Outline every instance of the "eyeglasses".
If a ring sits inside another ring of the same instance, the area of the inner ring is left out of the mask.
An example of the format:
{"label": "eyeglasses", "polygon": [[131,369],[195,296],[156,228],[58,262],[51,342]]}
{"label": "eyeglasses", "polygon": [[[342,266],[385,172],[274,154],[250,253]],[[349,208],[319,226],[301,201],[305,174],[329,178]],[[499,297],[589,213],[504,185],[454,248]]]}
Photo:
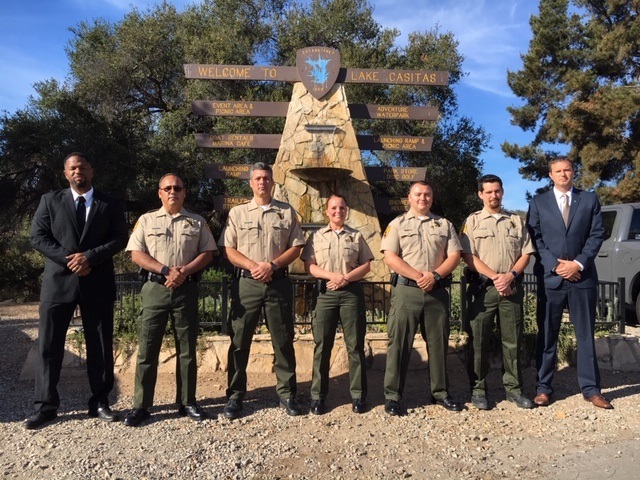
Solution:
{"label": "eyeglasses", "polygon": [[168,193],[169,192],[172,190],[173,190],[178,193],[183,191],[184,188],[182,186],[176,185],[169,185],[171,186],[161,187],[160,190],[161,190]]}

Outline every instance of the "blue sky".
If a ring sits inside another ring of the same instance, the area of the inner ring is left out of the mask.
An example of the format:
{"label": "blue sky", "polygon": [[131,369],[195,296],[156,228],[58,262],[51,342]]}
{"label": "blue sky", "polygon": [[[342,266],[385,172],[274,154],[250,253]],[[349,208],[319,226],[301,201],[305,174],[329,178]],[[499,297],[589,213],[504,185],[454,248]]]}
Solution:
{"label": "blue sky", "polygon": [[[459,51],[465,58],[463,69],[468,74],[457,88],[460,113],[471,118],[491,135],[490,148],[481,156],[485,164],[483,173],[496,173],[503,179],[505,190],[504,206],[509,209],[527,209],[525,194],[538,188],[541,184],[523,180],[518,173],[519,162],[504,157],[499,145],[506,140],[522,144],[529,143],[530,135],[511,125],[507,107],[520,104],[520,100],[513,96],[506,82],[507,70],[518,70],[521,66],[521,55],[527,51],[531,35],[529,17],[538,12],[538,1],[531,0],[373,0],[375,19],[384,26],[398,28],[402,34],[398,41],[404,43],[410,32],[428,30],[439,24],[441,32],[451,31],[459,42]],[[22,0],[5,2],[0,12],[0,60],[3,68],[0,77],[0,109],[13,113],[26,105],[29,96],[34,94],[32,84],[51,77],[63,81],[68,73],[68,61],[64,49],[72,35],[68,29],[82,21],[90,22],[95,18],[103,18],[111,22],[118,22],[134,5],[142,10],[157,2],[137,0]],[[180,10],[198,0],[173,0],[173,4]]]}

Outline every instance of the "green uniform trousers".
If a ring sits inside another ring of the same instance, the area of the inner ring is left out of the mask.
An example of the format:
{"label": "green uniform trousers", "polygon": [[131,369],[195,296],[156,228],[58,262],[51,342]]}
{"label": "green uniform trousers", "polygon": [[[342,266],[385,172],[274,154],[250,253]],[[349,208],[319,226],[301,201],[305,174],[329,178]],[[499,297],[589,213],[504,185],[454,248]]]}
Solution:
{"label": "green uniform trousers", "polygon": [[295,371],[296,363],[293,342],[294,335],[292,309],[293,288],[289,278],[285,277],[264,284],[250,278],[234,279],[231,286],[231,295],[232,301],[229,326],[231,341],[228,356],[228,384],[227,395],[229,399],[242,399],[246,393],[247,376],[246,372],[252,340],[262,309],[264,308],[266,323],[270,334],[275,356],[274,368],[277,380],[276,391],[281,400],[295,395],[297,387]]}
{"label": "green uniform trousers", "polygon": [[449,304],[449,292],[444,288],[438,288],[426,293],[419,288],[399,284],[393,288],[388,323],[388,331],[389,341],[384,382],[385,399],[399,401],[402,397],[415,335],[419,325],[427,346],[431,393],[435,399],[444,400],[448,395],[448,380],[446,362],[450,329],[448,308]]}
{"label": "green uniform trousers", "polygon": [[486,378],[489,371],[489,367],[494,327],[494,319],[497,315],[502,347],[503,367],[503,384],[507,394],[518,395],[522,393],[521,388],[522,382],[520,353],[523,328],[523,315],[522,311],[523,295],[523,289],[521,285],[517,285],[517,291],[509,297],[501,296],[493,285],[481,288],[475,292],[471,284],[466,294],[469,304],[468,316],[469,320],[467,330],[469,337],[467,355],[467,369],[471,385],[472,394],[481,396],[486,394]]}
{"label": "green uniform trousers", "polygon": [[348,354],[350,386],[350,392],[352,399],[366,398],[367,391],[366,368],[365,362],[364,345],[366,329],[366,318],[363,289],[361,283],[352,283],[342,289],[335,291],[328,290],[318,296],[312,324],[313,336],[315,341],[311,395],[312,400],[325,400],[329,389],[329,376],[331,355],[339,320],[343,326],[344,339]]}
{"label": "green uniform trousers", "polygon": [[176,353],[176,402],[185,405],[196,402],[197,369],[196,352],[198,329],[198,285],[194,282],[188,282],[176,289],[170,289],[148,280],[142,287],[142,309],[139,321],[139,347],[135,377],[134,408],[147,408],[152,407],[161,347],[169,316],[172,318]]}

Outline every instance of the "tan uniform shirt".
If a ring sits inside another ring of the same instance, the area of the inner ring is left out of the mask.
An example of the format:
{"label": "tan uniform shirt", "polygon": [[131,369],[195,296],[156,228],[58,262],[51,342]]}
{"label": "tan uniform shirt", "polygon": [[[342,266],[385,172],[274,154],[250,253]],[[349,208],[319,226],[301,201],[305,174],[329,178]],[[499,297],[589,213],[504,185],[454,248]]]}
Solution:
{"label": "tan uniform shirt", "polygon": [[359,231],[345,225],[339,233],[335,232],[328,226],[316,231],[303,250],[301,257],[303,261],[313,261],[324,270],[335,273],[347,274],[359,266],[374,258],[370,248]]}
{"label": "tan uniform shirt", "polygon": [[303,246],[305,243],[303,234],[297,219],[296,212],[289,204],[273,199],[264,211],[253,199],[248,203],[236,206],[230,210],[227,223],[217,244],[222,247],[231,247],[255,262],[272,262],[290,248],[296,246]]}
{"label": "tan uniform shirt", "polygon": [[126,251],[140,251],[145,252],[164,265],[171,267],[187,265],[200,254],[207,251],[218,251],[212,234],[203,217],[187,211],[183,208],[174,217],[162,207],[159,209],[142,215],[135,226],[127,246]]}
{"label": "tan uniform shirt", "polygon": [[465,223],[460,238],[463,253],[475,255],[496,273],[505,273],[511,270],[518,259],[524,254],[531,254],[536,251],[524,221],[520,216],[503,210],[497,219],[485,209],[469,215]]}
{"label": "tan uniform shirt", "polygon": [[440,266],[449,254],[462,250],[456,231],[450,221],[431,213],[423,220],[419,219],[410,209],[410,211],[392,220],[384,233],[381,245],[381,252],[388,250],[398,255],[410,266],[419,271],[432,271]]}

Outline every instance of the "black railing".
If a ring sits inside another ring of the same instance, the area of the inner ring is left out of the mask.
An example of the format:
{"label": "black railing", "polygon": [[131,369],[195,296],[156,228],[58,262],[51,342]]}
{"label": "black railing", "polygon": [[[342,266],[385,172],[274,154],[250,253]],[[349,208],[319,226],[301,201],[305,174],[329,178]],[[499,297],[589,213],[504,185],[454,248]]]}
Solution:
{"label": "black railing", "polygon": [[[230,305],[229,280],[214,282],[199,282],[199,315],[201,327],[216,330],[223,334],[227,334],[227,321]],[[624,279],[620,278],[618,282],[599,282],[596,324],[602,327],[617,327],[619,333],[624,333],[625,328],[624,315],[624,304],[621,300],[625,285]],[[365,296],[367,307],[367,325],[386,325],[389,308],[391,287],[389,282],[363,282]],[[301,326],[311,324],[311,309],[313,294],[314,281],[310,280],[293,278],[294,300],[292,307],[294,316],[294,323]],[[130,280],[117,280],[116,317],[136,317],[140,309],[140,296],[141,282]],[[464,326],[467,308],[466,295],[462,294],[466,289],[466,282],[463,276],[460,281],[454,281],[449,288],[451,323]],[[525,291],[524,306],[525,312],[536,308],[537,298],[537,283],[533,275],[526,274],[522,286]]]}

